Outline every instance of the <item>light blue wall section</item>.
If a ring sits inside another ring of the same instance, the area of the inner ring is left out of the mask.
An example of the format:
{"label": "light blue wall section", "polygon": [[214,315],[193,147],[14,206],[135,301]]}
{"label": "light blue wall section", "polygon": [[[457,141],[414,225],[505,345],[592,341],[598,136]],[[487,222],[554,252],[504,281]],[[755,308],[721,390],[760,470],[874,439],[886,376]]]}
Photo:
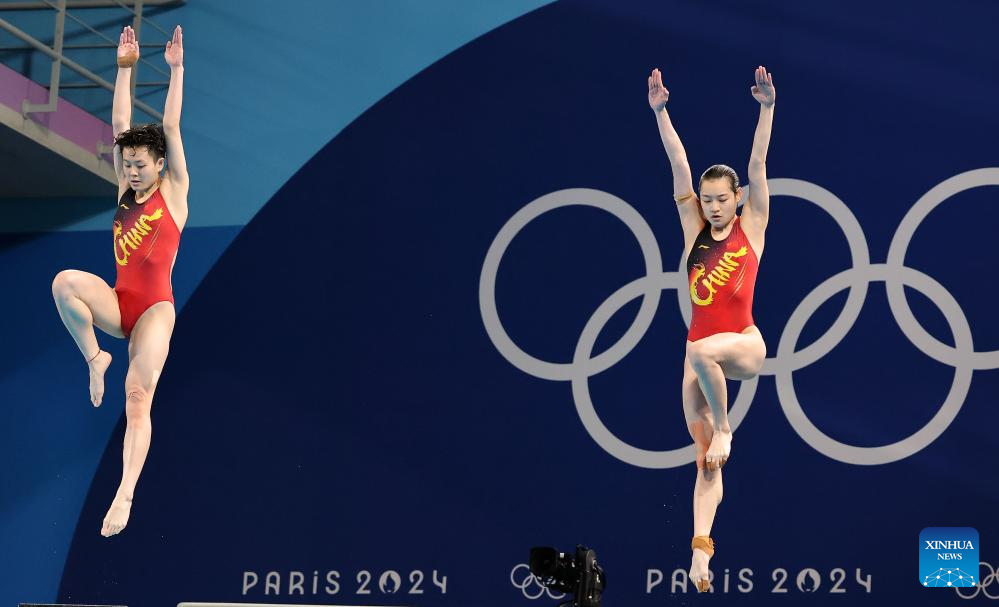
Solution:
{"label": "light blue wall section", "polygon": [[[362,112],[421,70],[471,40],[508,21],[545,4],[548,0],[505,0],[501,2],[467,2],[459,0],[292,1],[251,0],[225,1],[191,1],[152,20],[165,27],[180,23],[185,31],[185,92],[182,128],[192,181],[190,226],[244,225],[304,162]],[[32,213],[37,211],[37,201],[25,201],[20,212],[10,214],[2,231],[32,231]],[[106,230],[112,216],[110,211],[67,226],[71,230]],[[160,109],[165,93],[142,98]],[[147,26],[143,39],[160,40],[164,36]],[[159,76],[146,70],[142,77],[158,80]],[[152,58],[152,50],[143,50],[144,56]],[[110,93],[98,92],[110,102]],[[103,119],[111,121],[109,107]],[[164,68],[161,55],[154,59]]]}

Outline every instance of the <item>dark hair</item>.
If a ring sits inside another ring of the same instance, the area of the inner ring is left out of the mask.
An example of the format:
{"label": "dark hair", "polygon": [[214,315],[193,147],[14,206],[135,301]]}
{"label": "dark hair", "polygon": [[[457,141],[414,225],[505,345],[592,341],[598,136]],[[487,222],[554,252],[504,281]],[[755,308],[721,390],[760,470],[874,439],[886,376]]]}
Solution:
{"label": "dark hair", "polygon": [[151,123],[138,126],[125,131],[119,134],[114,143],[122,150],[126,147],[147,147],[151,156],[156,160],[165,157],[166,147],[165,135],[161,126],[155,123]]}
{"label": "dark hair", "polygon": [[708,168],[702,175],[700,179],[699,186],[706,180],[728,179],[733,193],[739,188],[739,179],[734,169],[726,165],[717,164]]}

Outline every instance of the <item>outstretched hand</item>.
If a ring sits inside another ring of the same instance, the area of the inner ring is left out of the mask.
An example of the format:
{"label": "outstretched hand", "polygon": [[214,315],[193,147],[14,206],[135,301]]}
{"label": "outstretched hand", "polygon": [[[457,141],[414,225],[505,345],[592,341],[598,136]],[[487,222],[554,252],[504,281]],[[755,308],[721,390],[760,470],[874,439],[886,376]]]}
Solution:
{"label": "outstretched hand", "polygon": [[648,99],[650,106],[654,111],[658,111],[664,108],[669,96],[669,92],[664,86],[662,80],[661,73],[658,68],[655,68],[648,79]]}
{"label": "outstretched hand", "polygon": [[129,26],[125,26],[120,34],[119,43],[117,50],[117,63],[119,67],[130,68],[138,61],[140,53],[134,30]]}
{"label": "outstretched hand", "polygon": [[175,29],[171,40],[167,42],[164,57],[167,64],[171,67],[182,67],[183,63],[183,36],[181,26],[177,25]]}
{"label": "outstretched hand", "polygon": [[769,107],[774,105],[775,101],[775,88],[773,83],[772,74],[767,72],[764,66],[759,66],[755,72],[755,85],[751,87],[751,91],[752,95],[761,105]]}

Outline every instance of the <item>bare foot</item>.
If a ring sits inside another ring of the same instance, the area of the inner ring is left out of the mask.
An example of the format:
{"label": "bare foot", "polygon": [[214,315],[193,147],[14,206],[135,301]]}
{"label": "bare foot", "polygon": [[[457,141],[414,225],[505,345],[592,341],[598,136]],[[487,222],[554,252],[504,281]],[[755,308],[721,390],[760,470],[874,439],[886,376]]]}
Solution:
{"label": "bare foot", "polygon": [[111,505],[104,519],[101,531],[101,535],[105,537],[109,537],[117,534],[124,529],[128,521],[132,500],[124,497],[116,496]]}
{"label": "bare foot", "polygon": [[90,382],[90,393],[91,401],[94,407],[100,407],[104,392],[104,375],[112,360],[111,356],[108,352],[100,351],[93,360],[88,363]]}
{"label": "bare foot", "polygon": [[726,431],[714,430],[711,442],[706,453],[706,465],[709,470],[717,470],[724,466],[730,456],[732,439],[733,438],[731,430]]}
{"label": "bare foot", "polygon": [[692,560],[688,578],[692,582],[699,592],[706,592],[710,587],[710,572],[708,566],[710,558],[703,550],[696,548],[692,550]]}

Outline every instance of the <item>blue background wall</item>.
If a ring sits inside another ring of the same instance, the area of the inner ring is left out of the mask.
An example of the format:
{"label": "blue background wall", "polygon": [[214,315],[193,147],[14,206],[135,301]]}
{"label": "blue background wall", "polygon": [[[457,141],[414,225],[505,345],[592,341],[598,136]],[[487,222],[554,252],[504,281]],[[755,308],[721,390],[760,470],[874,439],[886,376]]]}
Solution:
{"label": "blue background wall", "polygon": [[[540,379],[509,363],[487,333],[480,298],[483,264],[504,223],[537,198],[568,188],[599,190],[623,199],[649,224],[663,268],[674,269],[681,246],[666,163],[645,98],[645,76],[658,65],[671,91],[670,110],[696,172],[717,161],[744,171],[758,108],[748,93],[753,67],[763,62],[773,71],[779,95],[768,174],[787,193],[793,178],[827,189],[849,211],[875,265],[886,261],[895,231],[923,194],[958,174],[996,166],[995,58],[989,26],[999,9],[984,3],[929,5],[568,2],[464,16],[457,5],[414,16],[401,4],[376,5],[356,14],[325,4],[329,17],[357,38],[297,34],[303,20],[319,30],[314,13],[275,15],[249,3],[237,17],[192,4],[176,12],[189,40],[185,124],[194,171],[202,171],[204,216],[194,203],[174,281],[183,307],[154,409],[155,437],[127,531],[108,542],[96,533],[119,476],[122,421],[113,395],[125,368],[111,368],[107,404],[95,412],[86,404],[85,372],[52,307],[47,286],[57,270],[71,265],[110,276],[100,216],[44,235],[11,225],[3,239],[3,284],[14,285],[0,375],[8,469],[4,478],[0,599],[171,605],[183,600],[521,605],[555,600],[517,589],[530,545],[595,546],[610,575],[607,604],[711,603],[724,594],[754,604],[923,604],[960,601],[952,591],[917,587],[915,545],[924,526],[971,526],[980,531],[982,560],[997,565],[994,447],[996,371],[991,355],[972,355],[938,307],[947,298],[906,289],[915,316],[936,339],[965,350],[947,365],[921,352],[898,327],[882,282],[870,282],[858,317],[841,341],[809,364],[793,365],[784,332],[800,303],[825,279],[853,266],[869,274],[830,215],[800,196],[776,195],[754,312],[776,366],[797,366],[793,387],[808,418],[831,439],[864,447],[888,446],[914,433],[936,416],[955,376],[967,383],[956,417],[928,447],[890,463],[856,466],[821,451],[787,420],[788,378],[761,376],[726,470],[726,494],[715,525],[717,593],[703,597],[669,579],[688,564],[693,466],[639,467],[601,446],[579,420],[580,386]],[[623,222],[591,206],[598,193],[568,194],[577,205],[543,214],[517,234],[498,265],[495,302],[505,330],[520,348],[541,360],[571,363],[583,328],[610,294],[644,274],[640,247]],[[688,443],[679,401],[684,325],[674,290],[666,289],[643,336],[618,363],[587,378],[595,412],[616,438],[646,451],[681,449]],[[959,192],[928,214],[909,241],[905,264],[936,280],[961,307],[978,353],[999,348],[989,276],[990,230],[999,218],[994,184]],[[223,68],[233,40],[255,27],[270,34],[263,62]],[[844,290],[809,317],[796,350],[820,338],[849,303]],[[613,345],[640,313],[637,299],[614,314],[595,342],[598,353]],[[288,49],[300,39],[350,83],[344,85]],[[219,35],[197,55],[198,27]],[[237,89],[238,107],[229,112],[218,91]],[[397,38],[422,48],[389,50],[378,41]],[[303,597],[288,588],[298,572],[305,581]],[[275,72],[281,84],[251,88]]]}

